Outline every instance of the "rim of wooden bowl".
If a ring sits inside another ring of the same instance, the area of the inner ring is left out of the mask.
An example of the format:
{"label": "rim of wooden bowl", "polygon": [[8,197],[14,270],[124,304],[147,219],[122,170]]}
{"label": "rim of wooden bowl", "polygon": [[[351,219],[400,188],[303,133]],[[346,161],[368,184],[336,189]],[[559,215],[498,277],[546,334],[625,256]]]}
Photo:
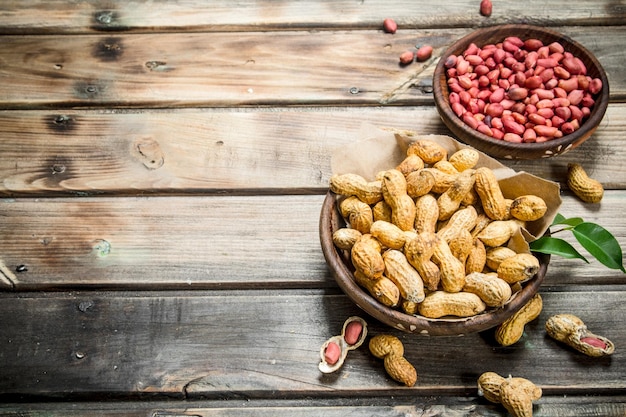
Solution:
{"label": "rim of wooden bowl", "polygon": [[[441,118],[448,128],[462,141],[496,158],[511,159],[536,159],[556,156],[576,148],[590,137],[597,128],[605,114],[609,100],[609,85],[607,76],[602,66],[595,56],[583,46],[564,34],[545,28],[530,25],[508,24],[479,29],[454,42],[442,55],[435,69],[433,77],[433,91],[435,103]],[[598,96],[588,119],[574,132],[561,138],[541,143],[512,143],[492,138],[469,127],[452,111],[448,99],[449,94],[445,66],[445,61],[448,56],[461,54],[471,42],[475,42],[479,46],[502,41],[506,36],[517,36],[523,39],[534,38],[542,40],[546,45],[555,41],[559,41],[565,49],[581,59],[586,66],[590,76],[601,79],[603,84],[602,91]]]}
{"label": "rim of wooden bowl", "polygon": [[338,209],[336,194],[329,190],[324,200],[321,211],[319,226],[320,239],[323,253],[332,275],[345,294],[361,309],[374,318],[394,328],[410,333],[438,336],[460,335],[478,332],[490,329],[498,325],[516,312],[537,293],[544,279],[550,259],[550,255],[536,254],[540,262],[539,272],[530,280],[526,282],[521,290],[503,307],[468,318],[435,320],[419,316],[410,315],[398,310],[385,306],[377,301],[357,284],[352,277],[353,269],[348,254],[337,249],[333,242],[332,237],[334,231],[346,225]]}

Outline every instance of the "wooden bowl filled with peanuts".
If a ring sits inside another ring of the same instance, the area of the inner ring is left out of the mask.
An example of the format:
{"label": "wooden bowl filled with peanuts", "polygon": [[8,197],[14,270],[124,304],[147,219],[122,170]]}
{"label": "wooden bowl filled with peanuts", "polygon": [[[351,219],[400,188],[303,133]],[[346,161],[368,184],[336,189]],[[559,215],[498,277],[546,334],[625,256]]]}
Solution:
{"label": "wooden bowl filled with peanuts", "polygon": [[[331,177],[329,190],[323,204],[320,217],[320,239],[323,252],[332,274],[341,288],[353,302],[373,317],[390,326],[408,332],[429,335],[458,335],[482,331],[497,326],[517,311],[536,294],[546,274],[550,256],[530,253],[528,242],[546,232],[560,205],[559,185],[505,167],[486,155],[449,137],[434,135],[419,136],[409,132],[384,132],[391,137],[382,142],[390,151],[377,152],[378,138],[371,144],[359,144],[358,151],[376,155],[375,159],[396,158],[384,169],[380,161],[371,163],[376,173],[350,173],[351,161]],[[352,161],[356,171],[363,161]],[[349,150],[344,155],[359,157]]]}
{"label": "wooden bowl filled with peanuts", "polygon": [[452,44],[442,55],[434,71],[433,90],[435,104],[444,123],[460,140],[496,158],[509,159],[533,159],[557,156],[577,147],[594,133],[604,116],[609,100],[609,86],[606,73],[594,55],[576,41],[555,31],[535,26],[511,24],[479,29]]}

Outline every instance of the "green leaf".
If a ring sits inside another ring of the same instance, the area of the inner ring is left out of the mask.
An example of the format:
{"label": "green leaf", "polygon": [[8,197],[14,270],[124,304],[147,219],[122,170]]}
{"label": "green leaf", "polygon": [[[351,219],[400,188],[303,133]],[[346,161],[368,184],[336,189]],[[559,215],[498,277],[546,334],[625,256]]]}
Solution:
{"label": "green leaf", "polygon": [[562,239],[548,236],[544,236],[532,242],[529,245],[532,251],[559,256],[570,259],[581,259],[588,263],[590,262],[569,243]]}
{"label": "green leaf", "polygon": [[596,224],[587,222],[583,222],[575,226],[572,230],[572,232],[579,243],[601,263],[611,269],[618,269],[626,273],[625,269],[622,262],[623,255],[620,245],[612,234],[602,227]]}
{"label": "green leaf", "polygon": [[555,216],[555,217],[552,223],[552,226],[559,225],[566,225],[575,227],[579,224],[583,223],[584,221],[583,219],[579,217],[571,218],[566,218],[562,215],[560,213]]}

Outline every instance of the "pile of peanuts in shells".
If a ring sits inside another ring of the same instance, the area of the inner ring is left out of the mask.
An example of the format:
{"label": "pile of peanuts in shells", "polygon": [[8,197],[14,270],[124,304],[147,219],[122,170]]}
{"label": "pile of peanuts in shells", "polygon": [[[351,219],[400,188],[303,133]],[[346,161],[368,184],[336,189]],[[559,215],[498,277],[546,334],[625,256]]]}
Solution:
{"label": "pile of peanuts in shells", "polygon": [[537,143],[559,138],[577,131],[589,116],[603,85],[602,80],[588,75],[586,66],[580,58],[565,50],[562,44],[556,41],[546,45],[539,39],[523,39],[510,35],[501,42],[480,46],[472,43],[459,55],[451,55],[444,58],[451,109],[466,125],[479,132],[493,138],[515,143]]}
{"label": "pile of peanuts in shells", "polygon": [[334,174],[330,180],[330,189],[341,197],[337,206],[348,225],[333,232],[333,241],[336,247],[349,252],[354,269],[354,280],[384,306],[400,309],[403,313],[434,319],[451,316],[459,318],[469,317],[503,306],[522,285],[539,271],[539,260],[529,252],[517,253],[506,244],[528,222],[540,219],[548,210],[543,198],[528,193],[509,200],[504,197],[494,172],[489,167],[476,167],[480,154],[474,148],[464,148],[448,156],[446,149],[435,141],[424,139],[410,143],[404,160],[396,167],[378,173],[377,179],[370,182],[356,174]]}

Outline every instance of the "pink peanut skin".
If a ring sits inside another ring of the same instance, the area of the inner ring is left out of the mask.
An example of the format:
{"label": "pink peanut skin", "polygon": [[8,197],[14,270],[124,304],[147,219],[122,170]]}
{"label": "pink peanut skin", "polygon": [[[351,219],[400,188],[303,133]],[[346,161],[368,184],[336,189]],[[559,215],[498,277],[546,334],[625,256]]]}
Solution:
{"label": "pink peanut skin", "polygon": [[429,45],[425,45],[421,47],[420,47],[415,54],[416,59],[418,62],[422,62],[427,60],[432,56],[433,48],[433,47]]}
{"label": "pink peanut skin", "polygon": [[482,0],[480,4],[480,14],[486,17],[492,16],[491,15],[493,6],[491,0]]}
{"label": "pink peanut skin", "polygon": [[[450,102],[453,112],[471,128],[489,136],[512,142],[537,142],[555,139],[574,132],[590,114],[595,102],[595,96],[603,89],[601,80],[587,75],[587,69],[581,59],[566,51],[561,43],[555,42],[548,45],[537,39],[522,39],[510,35],[498,44],[492,44],[481,47],[473,43],[457,56],[446,60],[449,89],[460,99],[454,103]],[[495,125],[501,119],[505,126]]]}
{"label": "pink peanut skin", "polygon": [[359,340],[363,329],[363,325],[358,321],[351,321],[346,327],[344,337],[345,342],[349,345],[355,345]]}
{"label": "pink peanut skin", "polygon": [[383,28],[385,32],[392,34],[396,33],[398,27],[396,22],[393,19],[389,18],[385,18],[383,22]]}
{"label": "pink peanut skin", "polygon": [[337,343],[333,342],[332,342],[327,345],[324,354],[325,361],[330,365],[332,365],[336,364],[339,359],[341,355],[341,349]]}
{"label": "pink peanut skin", "polygon": [[413,62],[414,58],[414,53],[411,51],[406,51],[402,53],[399,58],[400,64],[405,65],[407,65]]}

